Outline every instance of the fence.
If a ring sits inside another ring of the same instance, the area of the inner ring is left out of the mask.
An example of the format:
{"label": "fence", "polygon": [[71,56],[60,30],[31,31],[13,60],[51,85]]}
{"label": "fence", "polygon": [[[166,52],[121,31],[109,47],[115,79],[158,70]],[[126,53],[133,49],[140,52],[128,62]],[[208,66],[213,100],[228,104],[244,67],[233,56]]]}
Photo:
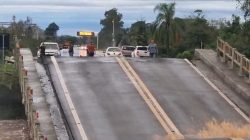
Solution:
{"label": "fence", "polygon": [[41,120],[39,120],[39,112],[36,108],[35,104],[33,101],[33,90],[29,84],[28,81],[28,75],[29,71],[27,71],[24,67],[24,65],[23,56],[20,55],[20,51],[18,45],[17,47],[14,51],[15,59],[15,64],[18,69],[19,78],[20,88],[21,86],[22,100],[23,105],[24,103],[25,109],[25,113],[27,118],[29,130],[29,137],[34,140],[42,140],[55,139],[55,137],[50,135],[51,134],[44,134],[42,130],[44,130],[44,128],[42,129],[40,125]]}
{"label": "fence", "polygon": [[250,60],[243,55],[244,54],[239,53],[236,49],[232,47],[226,42],[219,38],[217,40],[217,52],[218,56],[222,57],[223,62],[227,63],[229,62],[232,69],[236,67],[240,68],[239,69],[239,74],[242,75],[247,76],[249,79],[250,81]]}

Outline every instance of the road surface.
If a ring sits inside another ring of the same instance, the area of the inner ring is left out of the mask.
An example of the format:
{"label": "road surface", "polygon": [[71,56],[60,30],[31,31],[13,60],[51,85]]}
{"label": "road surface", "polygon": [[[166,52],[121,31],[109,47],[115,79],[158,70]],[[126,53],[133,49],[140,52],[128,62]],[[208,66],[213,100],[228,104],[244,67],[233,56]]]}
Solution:
{"label": "road surface", "polygon": [[[119,65],[115,58],[96,57],[92,58],[78,58],[62,57],[56,59],[74,105],[87,136],[91,140],[151,140],[156,136],[162,136],[166,135],[164,130],[146,104],[140,96],[132,83]],[[183,60],[179,59],[138,59],[128,58],[131,65],[149,89],[173,122],[184,136],[195,135],[204,128],[206,123],[213,120],[220,122],[224,121],[238,124],[242,124],[246,123],[243,117],[237,112],[199,75],[193,69],[190,65]],[[52,76],[53,82],[62,102],[73,131],[76,138],[80,138],[75,125],[69,109],[64,97],[61,85],[58,79],[58,75],[55,71],[55,66],[50,62],[50,69]]]}
{"label": "road surface", "polygon": [[170,117],[179,130],[185,135],[194,135],[204,128],[206,123],[215,120],[219,122],[229,122],[238,124],[242,124],[246,123],[243,117],[237,112],[211,87],[198,73],[194,71],[190,65],[181,59],[130,59],[130,63],[135,70],[139,75],[153,94],[165,111]]}
{"label": "road surface", "polygon": [[[137,92],[135,88],[118,64],[115,58],[95,57],[97,58],[58,58],[57,61],[68,89],[71,97],[80,119],[84,129],[85,129],[87,136],[90,140],[151,140],[156,136],[165,136],[166,134],[164,130],[149,109],[146,104]],[[50,67],[54,83],[58,92],[63,100],[62,91],[55,72],[54,65],[51,64]],[[74,127],[72,131],[77,131]],[[65,100],[63,104],[66,105]]]}

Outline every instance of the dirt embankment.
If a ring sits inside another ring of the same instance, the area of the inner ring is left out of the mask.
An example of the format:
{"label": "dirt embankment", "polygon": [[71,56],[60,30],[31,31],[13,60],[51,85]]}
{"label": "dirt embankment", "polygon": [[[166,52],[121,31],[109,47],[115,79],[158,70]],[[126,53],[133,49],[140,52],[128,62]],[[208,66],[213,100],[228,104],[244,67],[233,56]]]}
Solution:
{"label": "dirt embankment", "polygon": [[0,121],[0,139],[3,140],[28,140],[28,133],[27,122],[24,120],[4,120]]}

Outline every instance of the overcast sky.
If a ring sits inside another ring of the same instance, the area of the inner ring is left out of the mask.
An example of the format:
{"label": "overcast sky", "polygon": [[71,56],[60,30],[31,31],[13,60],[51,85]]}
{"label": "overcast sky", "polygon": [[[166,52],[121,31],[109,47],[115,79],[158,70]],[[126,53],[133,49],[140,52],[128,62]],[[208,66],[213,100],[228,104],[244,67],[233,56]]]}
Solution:
{"label": "overcast sky", "polygon": [[195,9],[202,9],[208,19],[217,19],[222,18],[231,19],[231,15],[234,14],[242,16],[243,15],[240,11],[238,6],[236,0],[24,0],[0,0],[0,21],[11,21],[13,15],[17,16],[17,20],[24,19],[28,16],[32,18],[33,22],[38,24],[41,28],[45,29],[49,23],[54,22],[60,27],[59,34],[63,34],[76,35],[76,31],[92,31],[97,32],[101,29],[100,20],[104,18],[104,12],[114,7],[118,9],[118,13],[119,12],[123,14],[124,27],[129,27],[133,23],[139,20],[144,20],[147,22],[152,22],[155,18],[157,13],[153,12],[154,7],[159,3],[166,2],[164,3],[176,2],[176,17],[186,17],[190,16]]}

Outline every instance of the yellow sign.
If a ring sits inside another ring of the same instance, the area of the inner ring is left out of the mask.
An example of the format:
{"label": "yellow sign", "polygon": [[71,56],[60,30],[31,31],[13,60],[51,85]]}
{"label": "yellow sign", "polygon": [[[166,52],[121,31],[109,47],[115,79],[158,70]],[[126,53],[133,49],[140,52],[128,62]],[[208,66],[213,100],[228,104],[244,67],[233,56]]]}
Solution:
{"label": "yellow sign", "polygon": [[77,32],[77,36],[94,36],[94,32],[89,32],[79,31],[81,32]]}

